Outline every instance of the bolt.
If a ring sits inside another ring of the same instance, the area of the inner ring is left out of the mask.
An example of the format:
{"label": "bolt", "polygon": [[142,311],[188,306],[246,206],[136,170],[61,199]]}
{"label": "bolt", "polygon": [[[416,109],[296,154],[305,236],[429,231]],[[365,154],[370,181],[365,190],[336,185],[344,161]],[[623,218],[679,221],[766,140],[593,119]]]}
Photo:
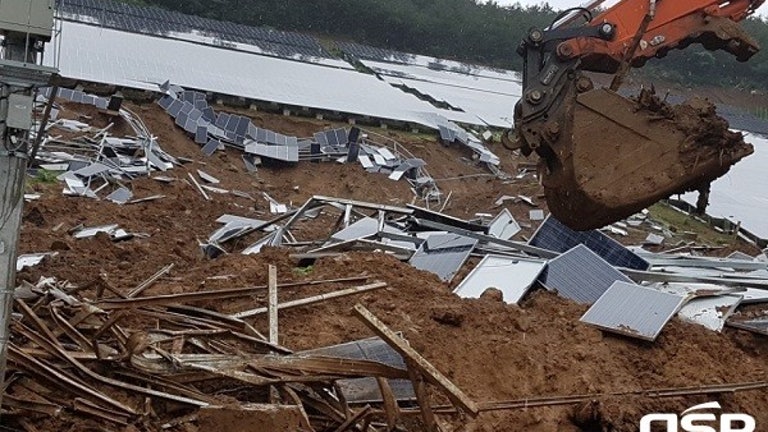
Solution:
{"label": "bolt", "polygon": [[551,135],[555,136],[559,135],[560,131],[560,126],[558,122],[551,122],[548,126],[548,130]]}
{"label": "bolt", "polygon": [[582,76],[576,82],[576,86],[577,90],[581,93],[591,90],[595,87],[594,86],[592,82],[589,78]]}
{"label": "bolt", "polygon": [[610,37],[612,36],[614,32],[614,28],[612,24],[608,23],[605,23],[601,25],[600,31],[601,35],[605,36],[606,37]]}
{"label": "bolt", "polygon": [[543,40],[543,36],[544,36],[542,31],[538,29],[533,29],[529,34],[529,38],[532,42],[537,43]]}
{"label": "bolt", "polygon": [[568,59],[572,57],[573,55],[573,47],[568,43],[566,42],[562,42],[564,43],[559,44],[557,48],[557,52],[560,58],[563,59]]}
{"label": "bolt", "polygon": [[527,99],[532,103],[537,103],[541,101],[543,97],[542,91],[538,90],[532,90],[527,93]]}

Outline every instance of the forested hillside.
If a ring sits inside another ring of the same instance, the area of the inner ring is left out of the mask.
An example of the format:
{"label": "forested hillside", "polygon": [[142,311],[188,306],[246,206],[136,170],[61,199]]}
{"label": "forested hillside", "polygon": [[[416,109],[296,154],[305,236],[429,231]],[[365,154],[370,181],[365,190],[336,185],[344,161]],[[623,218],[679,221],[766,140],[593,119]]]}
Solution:
{"label": "forested hillside", "polygon": [[[475,0],[166,0],[131,0],[132,3],[151,5],[205,17],[242,23],[310,33],[331,38],[357,41],[380,47],[520,70],[522,61],[515,53],[516,46],[530,26],[547,26],[558,14],[548,7],[501,7],[494,3],[480,3]],[[746,64],[739,63],[727,54],[707,51],[696,45],[684,51],[673,51],[664,59],[649,62],[643,73],[683,83],[727,86],[768,90],[768,23],[754,17],[742,24],[765,49]]]}

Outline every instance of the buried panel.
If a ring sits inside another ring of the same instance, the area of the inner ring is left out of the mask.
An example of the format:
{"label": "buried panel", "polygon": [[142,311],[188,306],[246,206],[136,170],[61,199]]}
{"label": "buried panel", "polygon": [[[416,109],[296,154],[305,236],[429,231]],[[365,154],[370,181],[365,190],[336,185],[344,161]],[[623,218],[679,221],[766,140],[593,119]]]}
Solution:
{"label": "buried panel", "polygon": [[603,330],[631,337],[650,341],[654,341],[668,321],[676,314],[685,302],[684,297],[625,282],[615,282],[582,317],[580,321],[597,327]]}
{"label": "buried panel", "polygon": [[510,304],[517,304],[529,290],[546,266],[546,261],[525,260],[516,258],[499,256],[487,255],[458,286],[453,293],[462,298],[479,298],[488,289],[497,289],[502,292],[504,302]]}
{"label": "buried panel", "polygon": [[549,250],[562,253],[580,244],[584,245],[607,261],[611,265],[639,270],[646,270],[650,267],[649,263],[611,238],[596,230],[586,231],[575,231],[569,228],[550,215],[539,227],[529,242],[530,245]]}
{"label": "buried panel", "polygon": [[412,266],[420,270],[428,271],[436,275],[445,282],[449,282],[467,259],[477,243],[477,240],[468,238],[457,234],[434,234],[429,237],[414,254],[409,261]]}
{"label": "buried panel", "polygon": [[[401,355],[379,337],[375,337],[297,353],[299,355],[324,356],[360,360],[369,360],[397,368],[405,369],[406,365]],[[355,403],[382,403],[382,396],[375,378],[360,378],[358,379],[346,379],[337,381],[347,401]],[[396,379],[390,379],[389,382],[396,400],[403,401],[410,401],[415,399],[415,394],[410,380]]]}
{"label": "buried panel", "polygon": [[584,304],[590,304],[595,302],[617,281],[630,283],[631,280],[613,267],[587,247],[583,245],[579,245],[549,262],[546,268],[539,278],[540,282],[549,290],[557,291],[560,296]]}

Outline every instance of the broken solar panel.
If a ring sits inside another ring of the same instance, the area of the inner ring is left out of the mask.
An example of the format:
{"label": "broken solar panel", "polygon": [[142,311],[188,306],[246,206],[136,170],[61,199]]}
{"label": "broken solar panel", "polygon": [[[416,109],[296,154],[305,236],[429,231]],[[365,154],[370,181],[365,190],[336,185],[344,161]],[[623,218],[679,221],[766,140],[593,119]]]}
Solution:
{"label": "broken solar panel", "polygon": [[426,166],[426,162],[424,160],[417,158],[412,158],[404,161],[390,174],[389,179],[397,181],[399,180],[409,171],[416,168],[420,168]]}
{"label": "broken solar panel", "polygon": [[631,337],[654,341],[668,321],[675,315],[685,302],[684,297],[655,290],[630,283],[622,282],[615,282],[586,313],[581,319],[582,322],[595,326],[601,329]]}
{"label": "broken solar panel", "polygon": [[[371,236],[379,232],[379,221],[370,217],[364,217],[354,223],[332,235],[332,240],[343,241],[357,239]],[[406,234],[403,232],[384,223],[383,232],[397,234]]]}
{"label": "broken solar panel", "polygon": [[128,189],[121,186],[105,198],[108,200],[114,202],[118,204],[124,204],[129,201],[133,197],[133,193]]}
{"label": "broken solar panel", "polygon": [[479,298],[488,289],[496,289],[502,292],[504,302],[508,304],[517,304],[530,289],[546,266],[546,261],[527,260],[511,257],[487,255],[482,260],[458,286],[453,292],[461,298]]}
{"label": "broken solar panel", "polygon": [[632,281],[584,245],[579,245],[550,261],[547,267],[538,279],[547,289],[557,291],[560,296],[585,304],[591,304],[595,302],[605,293],[608,288],[618,281],[630,283]]}
{"label": "broken solar panel", "polygon": [[565,252],[580,244],[584,245],[607,261],[610,265],[638,270],[646,270],[651,266],[648,262],[632,252],[611,238],[597,230],[578,232],[567,227],[550,214],[537,230],[529,242],[530,245],[560,253]]}
{"label": "broken solar panel", "polygon": [[409,261],[409,264],[418,269],[428,271],[437,275],[442,281],[449,282],[464,263],[476,245],[478,240],[469,238],[456,234],[432,234],[427,239],[413,255]]}
{"label": "broken solar panel", "polygon": [[[400,369],[405,369],[406,365],[401,355],[380,338],[376,337],[297,353],[302,356],[316,356],[362,360],[367,360]],[[347,401],[358,403],[382,403],[382,397],[379,387],[375,378],[360,378],[358,379],[347,379],[337,381]],[[411,382],[403,379],[387,379],[397,401],[407,401],[415,399],[415,394]]]}
{"label": "broken solar panel", "polygon": [[285,146],[265,145],[257,143],[250,143],[245,146],[245,152],[267,158],[291,162],[298,162],[299,160],[298,147],[294,146]]}
{"label": "broken solar panel", "polygon": [[490,222],[488,229],[488,234],[494,237],[504,240],[508,240],[521,231],[522,228],[520,226],[509,211],[509,210],[505,208]]}
{"label": "broken solar panel", "polygon": [[703,326],[713,331],[721,332],[730,316],[734,313],[741,303],[742,299],[742,295],[723,295],[718,296],[699,298],[694,299],[685,304],[678,313],[678,317],[685,321]]}

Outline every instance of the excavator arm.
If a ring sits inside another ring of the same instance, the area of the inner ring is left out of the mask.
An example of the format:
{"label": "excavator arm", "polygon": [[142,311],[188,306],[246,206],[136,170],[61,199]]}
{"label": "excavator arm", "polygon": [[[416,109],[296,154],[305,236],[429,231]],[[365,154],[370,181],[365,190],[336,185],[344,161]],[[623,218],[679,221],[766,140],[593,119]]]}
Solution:
{"label": "excavator arm", "polygon": [[[610,90],[596,88],[583,71],[621,74],[627,66],[640,67],[653,57],[664,57],[669,50],[699,43],[709,50],[725,50],[744,62],[758,52],[758,45],[737,23],[753,13],[765,0],[622,0],[594,17],[588,9],[575,8],[547,29],[531,29],[517,51],[524,59],[522,98],[514,108],[516,130],[523,154],[535,152],[542,158],[542,179],[550,211],[559,219],[575,229],[592,229],[620,220],[672,194],[703,188],[753,150],[739,135],[729,132],[725,121],[716,116],[712,106],[701,101],[673,109],[645,90],[637,100],[627,99]],[[572,25],[579,16],[586,17],[584,25]],[[595,7],[604,1],[596,0],[590,6]]]}

